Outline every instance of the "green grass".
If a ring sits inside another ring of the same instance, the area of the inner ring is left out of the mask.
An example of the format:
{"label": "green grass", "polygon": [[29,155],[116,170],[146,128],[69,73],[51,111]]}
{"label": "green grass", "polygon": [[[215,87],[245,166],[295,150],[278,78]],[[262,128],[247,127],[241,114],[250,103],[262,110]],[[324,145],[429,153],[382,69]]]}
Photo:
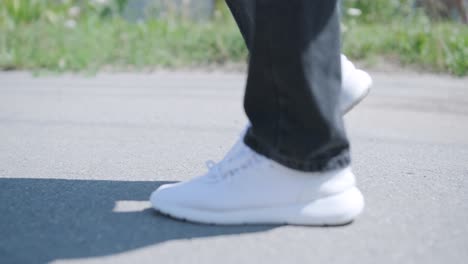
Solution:
{"label": "green grass", "polygon": [[118,18],[105,21],[104,23],[90,19],[78,23],[75,28],[67,28],[62,25],[41,22],[18,26],[13,32],[0,29],[0,68],[36,70],[41,69],[60,71],[70,70],[74,71],[89,70],[94,71],[106,66],[128,69],[139,69],[158,66],[168,67],[220,63],[228,61],[242,61],[246,56],[243,41],[234,25],[227,22],[196,24],[185,22],[158,21],[154,20],[139,24],[127,22]]}
{"label": "green grass", "polygon": [[377,57],[397,59],[401,63],[405,65],[411,65],[431,71],[440,72],[445,72],[460,76],[468,75],[468,27],[462,25],[447,23],[428,24],[415,22],[409,23],[394,22],[388,25],[374,24],[359,24],[349,27],[344,37],[344,52],[352,58],[359,59],[368,59]]}
{"label": "green grass", "polygon": [[[104,68],[130,69],[134,70],[161,67],[183,67],[246,61],[247,52],[237,28],[224,7],[212,22],[195,23],[180,19],[150,20],[143,23],[133,23],[126,21],[119,16],[119,6],[95,6],[89,1],[67,0],[54,1],[38,0],[3,0],[5,4],[0,6],[0,69],[15,69],[59,71],[89,71],[94,72]],[[418,66],[431,71],[446,72],[456,75],[463,76],[468,74],[468,27],[456,23],[440,22],[430,22],[424,15],[418,14],[410,16],[408,5],[403,5],[393,0],[348,0],[345,8],[356,7],[363,11],[361,16],[345,15],[344,53],[353,59],[387,58],[398,59],[402,64]],[[78,3],[88,3],[84,5],[78,5],[81,9],[80,15],[72,18],[67,10]],[[64,25],[71,19],[77,23],[73,28]],[[120,3],[125,0],[120,0],[115,3]]]}

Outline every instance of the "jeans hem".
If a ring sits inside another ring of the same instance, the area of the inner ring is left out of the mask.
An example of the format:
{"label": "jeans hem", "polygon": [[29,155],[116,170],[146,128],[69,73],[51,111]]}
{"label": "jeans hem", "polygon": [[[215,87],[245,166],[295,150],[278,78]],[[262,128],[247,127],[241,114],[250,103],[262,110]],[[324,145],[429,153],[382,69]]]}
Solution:
{"label": "jeans hem", "polygon": [[244,138],[244,143],[256,152],[285,166],[289,168],[302,171],[313,172],[318,172],[341,169],[346,167],[350,165],[351,161],[349,151],[349,149],[345,149],[336,155],[332,155],[329,157],[317,159],[300,160],[286,156],[271,148],[262,144],[256,139],[252,136],[247,133]]}

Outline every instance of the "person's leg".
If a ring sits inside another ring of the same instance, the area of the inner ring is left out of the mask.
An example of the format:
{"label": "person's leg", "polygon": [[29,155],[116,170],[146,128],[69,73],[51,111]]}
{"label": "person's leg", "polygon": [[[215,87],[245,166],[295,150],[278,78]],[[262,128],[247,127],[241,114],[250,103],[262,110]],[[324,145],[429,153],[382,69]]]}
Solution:
{"label": "person's leg", "polygon": [[237,24],[246,44],[247,47],[250,51],[251,42],[253,38],[254,28],[254,22],[256,0],[225,0]]}
{"label": "person's leg", "polygon": [[[343,54],[341,57],[342,71],[342,91],[340,101],[340,111],[344,114],[351,110],[355,106],[366,97],[370,90],[372,83],[372,79],[368,73],[355,67],[353,63],[346,58]],[[237,24],[243,37],[247,47],[250,51],[252,45],[252,41],[255,28],[254,22],[256,0],[225,0]],[[337,5],[339,8],[339,3]]]}
{"label": "person's leg", "polygon": [[253,40],[245,100],[245,109],[252,125],[246,135],[245,142],[256,151],[286,166],[301,170],[314,171],[341,167],[349,164],[348,143],[344,131],[343,121],[338,106],[341,79],[340,56],[340,35],[338,13],[336,9],[336,1],[304,0],[283,1],[279,0],[258,0],[256,9],[255,32]]}
{"label": "person's leg", "polygon": [[219,164],[208,162],[209,171],[204,175],[182,183],[162,186],[152,194],[150,200],[156,210],[175,217],[197,222],[221,224],[264,223],[282,223],[316,225],[337,225],[350,222],[359,215],[365,203],[360,192],[356,187],[354,176],[349,166],[349,148],[338,103],[340,91],[340,48],[338,15],[333,1],[315,0],[256,0],[255,23],[245,100],[245,110],[252,124],[244,136]]}

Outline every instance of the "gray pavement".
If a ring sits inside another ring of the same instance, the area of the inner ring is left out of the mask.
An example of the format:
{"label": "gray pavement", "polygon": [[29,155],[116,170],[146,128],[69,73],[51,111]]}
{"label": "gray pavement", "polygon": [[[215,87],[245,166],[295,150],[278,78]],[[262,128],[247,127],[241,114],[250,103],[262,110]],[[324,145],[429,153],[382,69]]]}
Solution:
{"label": "gray pavement", "polygon": [[352,141],[354,169],[367,202],[366,210],[360,219],[348,226],[333,228],[319,228],[284,226],[244,226],[226,227],[198,225],[172,220],[153,212],[146,201],[151,191],[163,183],[183,180],[205,171],[204,162],[209,159],[219,159],[235,140],[246,121],[242,108],[244,74],[165,72],[150,74],[101,74],[94,78],[67,75],[35,78],[28,73],[0,73],[0,263],[320,263],[468,263],[468,79],[416,74],[374,73],[375,87],[367,100],[345,118]]}

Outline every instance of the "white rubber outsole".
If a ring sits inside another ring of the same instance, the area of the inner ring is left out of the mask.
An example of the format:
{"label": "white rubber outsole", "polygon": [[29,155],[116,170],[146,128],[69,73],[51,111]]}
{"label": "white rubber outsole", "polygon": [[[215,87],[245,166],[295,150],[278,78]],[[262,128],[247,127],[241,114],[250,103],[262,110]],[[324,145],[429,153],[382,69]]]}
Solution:
{"label": "white rubber outsole", "polygon": [[352,222],[362,211],[364,207],[364,199],[360,191],[355,186],[341,193],[319,199],[306,203],[286,206],[266,208],[254,208],[241,210],[221,211],[212,211],[189,208],[173,205],[163,202],[158,202],[156,199],[150,198],[154,208],[161,213],[177,219],[206,224],[227,225],[256,224],[281,224],[300,225],[323,226],[329,226],[344,225]]}

